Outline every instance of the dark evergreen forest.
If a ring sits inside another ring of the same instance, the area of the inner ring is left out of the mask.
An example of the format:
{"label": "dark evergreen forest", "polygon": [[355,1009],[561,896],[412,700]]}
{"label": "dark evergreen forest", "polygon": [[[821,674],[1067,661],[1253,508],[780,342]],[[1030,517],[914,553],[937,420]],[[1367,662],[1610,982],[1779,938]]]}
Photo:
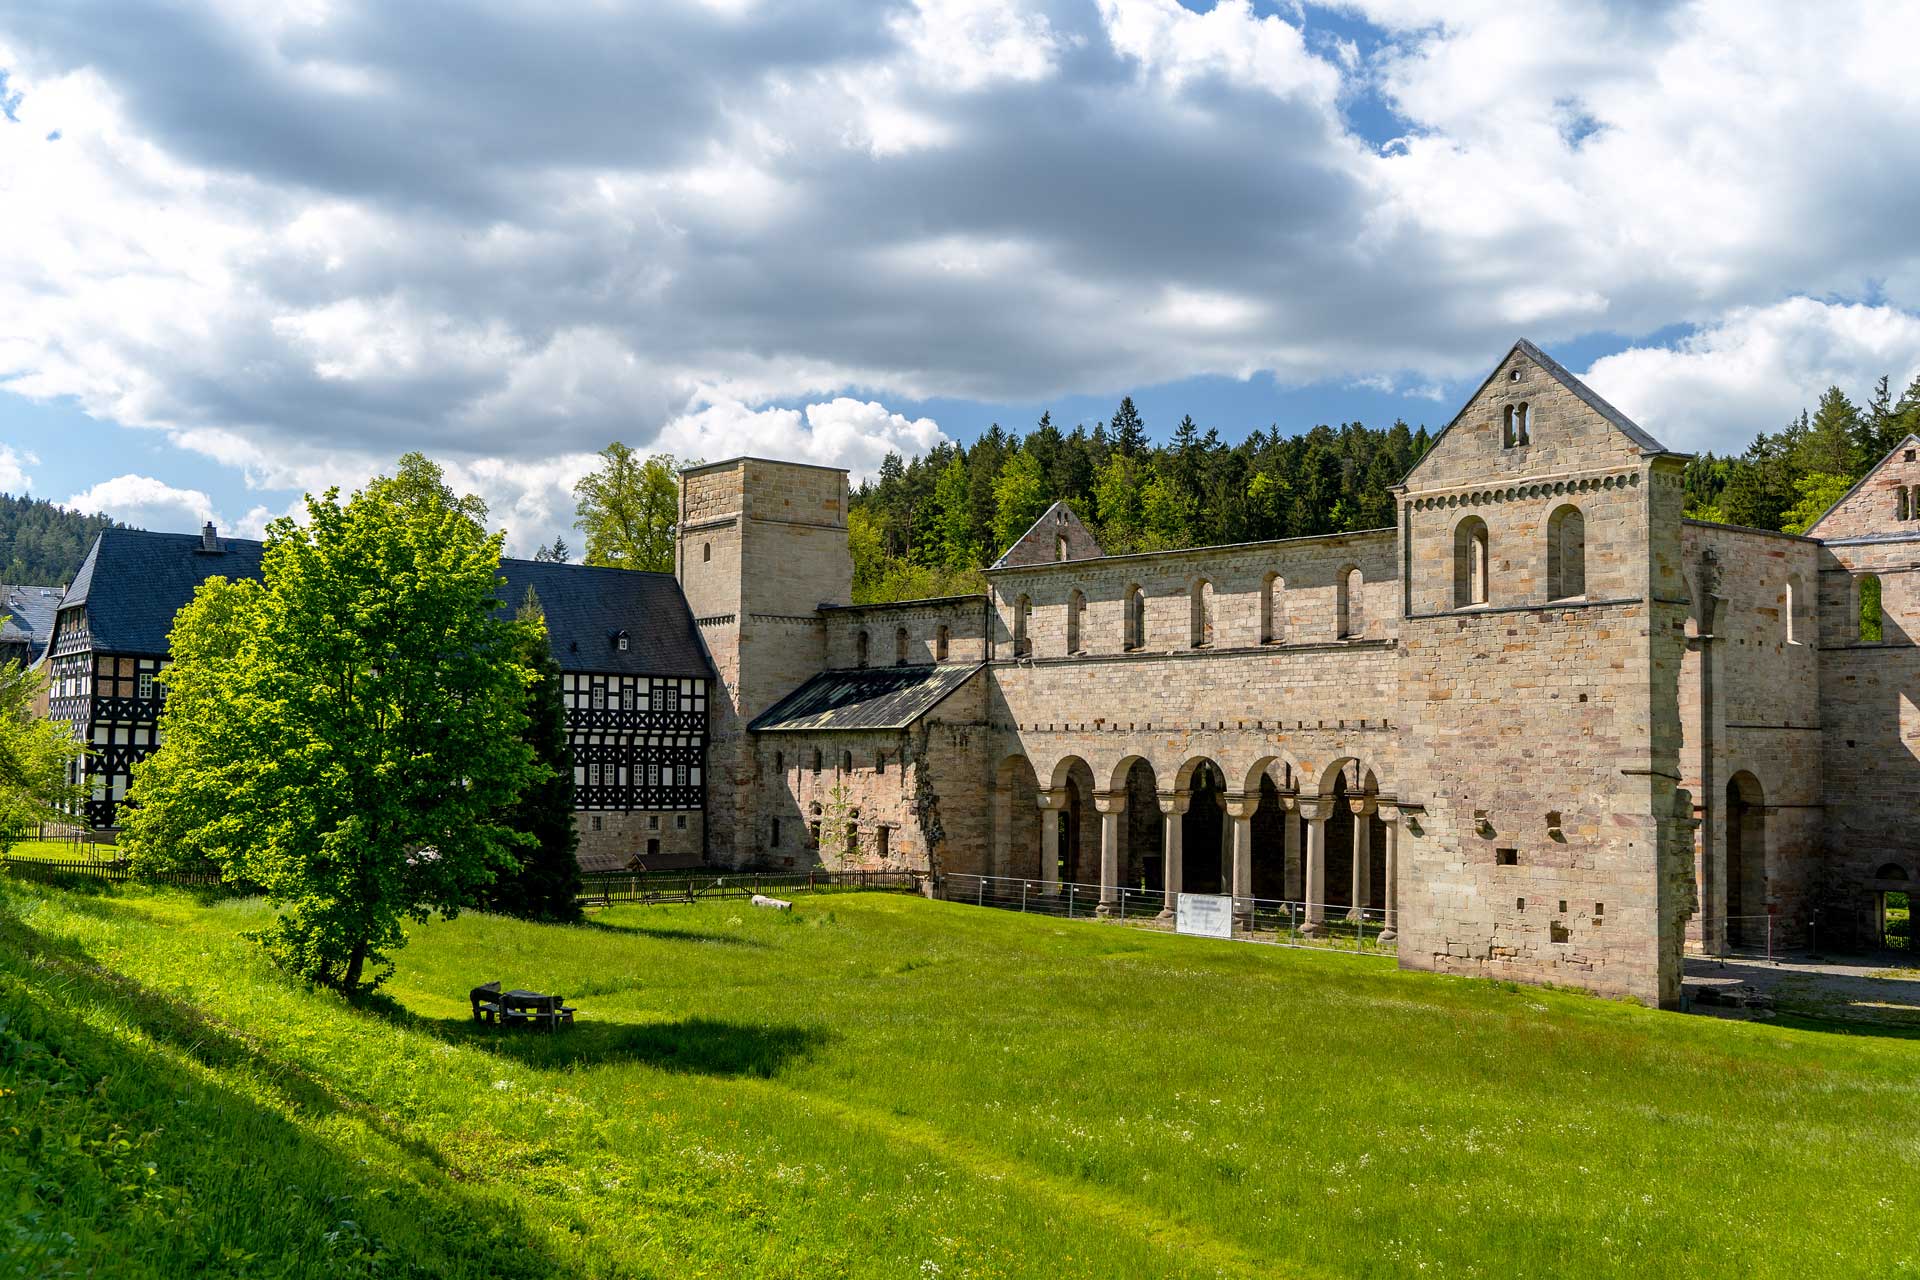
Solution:
{"label": "dark evergreen forest", "polygon": [[60,507],[46,500],[0,494],[0,582],[12,584],[63,585],[72,579],[98,531],[117,523],[103,515],[86,515]]}
{"label": "dark evergreen forest", "polygon": [[[1232,444],[1185,416],[1162,446],[1150,444],[1146,426],[1129,396],[1108,420],[1063,431],[1046,415],[1023,437],[993,424],[971,446],[944,445],[910,461],[889,454],[876,478],[854,492],[850,520],[857,603],[899,600],[983,590],[982,570],[1055,500],[1066,499],[1110,554],[1220,544],[1386,527],[1395,522],[1391,488],[1431,444],[1429,430],[1399,421],[1382,430],[1355,422],[1288,435],[1273,425]],[[1907,433],[1920,431],[1920,377],[1895,402],[1883,377],[1869,405],[1856,407],[1836,386],[1777,431],[1761,433],[1740,456],[1700,455],[1687,468],[1688,515],[1699,519],[1800,533]]]}

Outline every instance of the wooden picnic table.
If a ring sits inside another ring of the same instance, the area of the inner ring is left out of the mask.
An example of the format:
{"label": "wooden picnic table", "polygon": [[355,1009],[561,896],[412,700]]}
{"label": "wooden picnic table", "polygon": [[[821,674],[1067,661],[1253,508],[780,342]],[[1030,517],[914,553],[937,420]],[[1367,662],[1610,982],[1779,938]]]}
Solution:
{"label": "wooden picnic table", "polygon": [[563,1023],[571,1026],[576,1009],[565,1005],[563,997],[519,989],[502,992],[496,980],[472,989],[469,996],[474,1020],[479,1023],[501,1025],[520,1023],[544,1026],[550,1033]]}

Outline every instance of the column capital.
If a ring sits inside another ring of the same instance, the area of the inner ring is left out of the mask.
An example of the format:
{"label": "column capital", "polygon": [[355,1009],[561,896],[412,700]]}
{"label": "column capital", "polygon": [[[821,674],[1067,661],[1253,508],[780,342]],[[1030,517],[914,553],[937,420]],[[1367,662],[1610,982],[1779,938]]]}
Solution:
{"label": "column capital", "polygon": [[1049,811],[1058,811],[1067,809],[1069,801],[1069,794],[1066,789],[1052,790],[1043,789],[1037,793],[1037,807],[1042,810]]}
{"label": "column capital", "polygon": [[1228,816],[1238,820],[1251,818],[1257,809],[1259,802],[1259,793],[1244,793],[1228,792],[1223,794],[1223,802]]}
{"label": "column capital", "polygon": [[1401,817],[1401,810],[1398,802],[1382,800],[1377,803],[1377,814],[1385,825],[1392,826],[1397,824]]}
{"label": "column capital", "polygon": [[1347,803],[1351,813],[1357,816],[1363,816],[1374,812],[1377,802],[1375,797],[1368,795],[1367,796],[1349,797]]}
{"label": "column capital", "polygon": [[1334,801],[1332,797],[1314,796],[1301,796],[1296,798],[1296,805],[1303,819],[1309,822],[1323,822],[1332,815]]}
{"label": "column capital", "polygon": [[1158,807],[1161,813],[1170,816],[1183,815],[1189,810],[1192,797],[1190,791],[1178,790],[1171,792],[1157,792]]}
{"label": "column capital", "polygon": [[1128,797],[1127,792],[1122,790],[1119,791],[1097,791],[1092,794],[1096,810],[1102,814],[1117,814],[1125,811]]}

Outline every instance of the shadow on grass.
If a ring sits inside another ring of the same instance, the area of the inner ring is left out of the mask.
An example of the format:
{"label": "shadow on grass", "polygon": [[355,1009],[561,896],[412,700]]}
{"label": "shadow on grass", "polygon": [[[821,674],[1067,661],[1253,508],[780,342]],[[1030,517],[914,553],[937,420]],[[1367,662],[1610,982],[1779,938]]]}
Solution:
{"label": "shadow on grass", "polygon": [[[199,1009],[98,963],[82,946],[38,931],[0,897],[0,1054],[13,1096],[0,1098],[0,1120],[19,1119],[35,1180],[22,1191],[10,1255],[28,1261],[27,1274],[104,1274],[137,1261],[158,1274],[326,1276],[386,1274],[390,1266],[408,1274],[535,1277],[561,1270],[510,1202],[463,1189],[447,1175],[430,1145],[393,1131],[373,1109],[341,1097],[297,1065],[241,1038]],[[374,1171],[253,1096],[265,1092],[296,1113],[352,1115],[432,1168],[424,1180]],[[104,1008],[141,1031],[157,1048],[132,1042],[88,1025],[83,1010]]]}
{"label": "shadow on grass", "polygon": [[588,919],[580,927],[599,932],[604,932],[639,938],[648,938],[666,941],[687,941],[765,949],[770,945],[758,939],[672,926],[647,926],[613,923]]}
{"label": "shadow on grass", "polygon": [[418,1020],[417,1024],[453,1043],[482,1049],[542,1069],[635,1062],[671,1072],[703,1075],[772,1077],[793,1061],[810,1056],[833,1038],[819,1028],[785,1025],[755,1025],[692,1017],[681,1021],[638,1024],[586,1020],[550,1033],[525,1027],[476,1024],[469,1019]]}

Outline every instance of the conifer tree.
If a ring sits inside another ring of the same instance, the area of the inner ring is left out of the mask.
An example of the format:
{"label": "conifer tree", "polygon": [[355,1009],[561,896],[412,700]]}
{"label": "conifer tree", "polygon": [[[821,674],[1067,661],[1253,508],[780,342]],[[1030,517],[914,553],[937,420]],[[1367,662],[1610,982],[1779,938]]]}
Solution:
{"label": "conifer tree", "polygon": [[1129,457],[1139,457],[1147,452],[1148,444],[1144,424],[1130,396],[1123,398],[1109,425],[1107,434],[1113,450]]}
{"label": "conifer tree", "polygon": [[574,773],[567,728],[561,669],[552,655],[542,606],[535,590],[529,587],[518,611],[519,630],[518,662],[532,673],[526,702],[527,724],[521,735],[543,776],[529,783],[503,816],[502,823],[528,840],[518,851],[518,867],[491,885],[489,899],[495,910],[529,919],[572,922],[582,917],[577,899],[583,885],[577,855],[578,835],[574,820]]}

